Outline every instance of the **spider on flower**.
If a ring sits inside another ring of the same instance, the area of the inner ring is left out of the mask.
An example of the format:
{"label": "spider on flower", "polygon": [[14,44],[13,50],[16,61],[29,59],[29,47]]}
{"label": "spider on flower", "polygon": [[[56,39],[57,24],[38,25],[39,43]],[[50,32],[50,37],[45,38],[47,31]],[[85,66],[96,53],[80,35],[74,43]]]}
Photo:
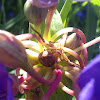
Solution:
{"label": "spider on flower", "polygon": [[[64,74],[66,76],[72,80],[74,79],[74,71],[77,70],[79,71],[83,69],[86,64],[87,60],[87,49],[85,48],[81,50],[75,49],[78,48],[86,43],[86,39],[84,33],[80,30],[76,28],[71,27],[65,28],[59,31],[51,37],[50,41],[48,41],[44,40],[44,39],[39,32],[37,32],[31,25],[32,30],[39,35],[37,36],[38,35],[28,33],[16,36],[16,38],[22,41],[23,45],[27,48],[31,48],[31,50],[26,50],[27,54],[31,56],[33,54],[28,52],[33,52],[35,51],[33,58],[28,58],[29,62],[34,65],[31,65],[34,66],[36,64],[40,63],[42,65],[38,67],[41,69],[43,68],[45,69],[47,68],[46,72],[44,76],[42,75],[43,78],[50,81],[51,82],[55,79],[56,75],[54,73],[55,70],[60,69]],[[33,79],[33,85],[32,83],[32,79],[28,74],[28,78],[27,78],[22,82],[20,83],[23,83],[22,88],[25,89],[30,89],[31,86],[31,90],[32,89],[38,87],[40,84],[35,85],[37,84],[35,83],[39,83]],[[62,89],[64,91],[70,94],[70,95],[74,95],[74,91],[68,88],[61,82],[60,81],[59,85]],[[38,53],[37,57],[38,61],[35,63],[34,64],[34,59],[35,53]],[[37,43],[32,41],[33,40],[26,40],[28,39],[32,39],[32,38],[36,39],[38,41],[38,45]],[[76,32],[74,33],[68,36],[68,32]],[[60,38],[56,41],[55,41],[60,35]],[[41,47],[41,43],[42,45],[42,49],[40,49]],[[76,59],[77,61],[79,63],[76,63]],[[38,71],[36,72],[41,73],[40,71],[38,72]],[[37,68],[32,67],[35,69]],[[18,69],[17,72],[18,74]],[[81,40],[80,38],[81,36]],[[49,67],[49,71],[48,69]],[[26,83],[25,81],[26,79]],[[31,85],[30,84],[31,82]]]}
{"label": "spider on flower", "polygon": [[[84,67],[86,65],[87,59],[87,50],[86,48],[100,41],[100,37],[97,38],[87,43],[86,44],[86,39],[84,33],[80,30],[76,28],[70,27],[62,29],[56,33],[52,36],[51,35],[50,41],[46,41],[41,35],[39,32],[37,32],[31,25],[31,27],[39,36],[30,33],[26,33],[19,35],[15,36],[12,34],[6,31],[2,30],[0,30],[0,57],[1,55],[0,61],[7,66],[12,68],[16,68],[16,72],[19,82],[19,89],[21,93],[24,93],[25,92],[27,96],[29,94],[31,93],[26,93],[32,91],[33,89],[36,90],[41,84],[49,86],[49,88],[44,96],[42,95],[43,100],[48,100],[48,99],[54,90],[58,87],[59,87],[64,91],[69,94],[73,96],[75,95],[73,90],[69,89],[64,81],[66,77],[72,80],[73,84],[73,86],[74,90],[78,86],[75,86],[77,79],[78,76],[80,72]],[[21,68],[24,70],[22,74],[20,70]],[[28,39],[34,39],[38,41],[38,42],[31,40]],[[75,32],[70,35],[69,36],[69,32]]]}

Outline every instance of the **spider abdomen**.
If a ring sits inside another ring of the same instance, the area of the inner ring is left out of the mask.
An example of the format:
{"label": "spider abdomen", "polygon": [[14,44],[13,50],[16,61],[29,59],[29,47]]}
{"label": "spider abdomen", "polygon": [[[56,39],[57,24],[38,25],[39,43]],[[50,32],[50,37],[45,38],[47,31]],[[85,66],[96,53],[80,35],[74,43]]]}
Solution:
{"label": "spider abdomen", "polygon": [[41,64],[47,67],[51,67],[56,63],[57,59],[53,54],[47,51],[43,51],[45,52],[40,53],[38,57],[39,60]]}

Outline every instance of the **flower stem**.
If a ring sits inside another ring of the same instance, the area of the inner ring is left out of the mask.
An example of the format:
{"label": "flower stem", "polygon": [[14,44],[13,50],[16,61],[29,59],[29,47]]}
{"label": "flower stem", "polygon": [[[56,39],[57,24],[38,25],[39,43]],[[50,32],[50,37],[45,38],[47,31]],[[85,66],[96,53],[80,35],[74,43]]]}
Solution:
{"label": "flower stem", "polygon": [[59,36],[65,33],[69,34],[67,33],[69,32],[74,32],[78,34],[81,38],[83,43],[86,43],[86,38],[83,32],[80,30],[76,28],[71,27],[67,27],[67,28],[62,29],[56,33],[51,37],[51,41],[53,41]]}
{"label": "flower stem", "polygon": [[25,48],[32,48],[30,49],[34,50],[34,52],[40,53],[40,49],[39,44],[34,41],[28,40],[24,40],[26,41],[22,41],[22,45],[23,44]]}
{"label": "flower stem", "polygon": [[43,44],[43,42],[37,35],[29,33],[23,33],[25,34],[17,35],[16,37],[18,40],[23,41],[29,39],[35,39],[42,44]]}
{"label": "flower stem", "polygon": [[26,65],[21,67],[22,69],[26,71],[29,75],[39,82],[45,85],[49,85],[53,83],[52,82],[56,79],[52,80],[52,77],[50,80],[46,80],[36,72],[33,68],[34,67],[32,67],[28,64]]}
{"label": "flower stem", "polygon": [[93,45],[99,42],[100,42],[100,35],[99,37],[95,39],[90,41],[91,42],[88,42],[81,46],[73,50],[76,52],[81,51],[81,50]]}

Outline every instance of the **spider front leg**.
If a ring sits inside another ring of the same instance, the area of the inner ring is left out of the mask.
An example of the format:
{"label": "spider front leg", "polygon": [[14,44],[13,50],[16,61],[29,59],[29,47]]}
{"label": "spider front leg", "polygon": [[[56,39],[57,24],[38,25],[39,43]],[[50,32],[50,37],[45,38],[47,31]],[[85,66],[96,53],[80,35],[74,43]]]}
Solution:
{"label": "spider front leg", "polygon": [[57,50],[56,51],[55,56],[58,57],[59,57],[59,58],[57,62],[58,62],[65,60],[61,58],[62,50],[63,52],[62,47],[64,47],[66,42],[67,37],[67,33],[65,33],[59,40],[55,42],[53,47]]}

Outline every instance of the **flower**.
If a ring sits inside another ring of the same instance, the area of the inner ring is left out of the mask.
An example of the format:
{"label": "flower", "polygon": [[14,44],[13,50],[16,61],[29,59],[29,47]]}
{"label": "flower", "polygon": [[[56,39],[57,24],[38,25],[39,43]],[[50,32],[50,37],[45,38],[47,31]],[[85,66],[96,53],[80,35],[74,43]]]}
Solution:
{"label": "flower", "polygon": [[[83,69],[87,62],[87,52],[86,48],[100,41],[100,37],[97,38],[87,43],[86,44],[86,39],[84,33],[80,30],[76,28],[71,27],[65,28],[59,31],[53,35],[50,39],[52,41],[45,41],[44,39],[39,32],[37,32],[31,25],[31,27],[39,36],[39,37],[36,35],[28,33],[16,36],[16,38],[23,42],[24,47],[29,48],[28,50],[26,49],[28,60],[30,65],[34,65],[28,70],[28,74],[23,74],[22,76],[18,73],[20,77],[21,76],[20,80],[22,82],[21,87],[24,89],[34,89],[42,84],[50,86],[49,90],[46,93],[43,98],[43,100],[47,100],[52,93],[57,87],[58,86],[64,91],[73,96],[74,96],[74,91],[66,87],[62,82],[61,77],[67,77],[74,81],[75,75],[78,76],[78,75],[82,69]],[[36,39],[41,45],[40,47],[37,42],[30,40],[26,40],[28,39]],[[49,60],[54,60],[54,63],[49,65],[48,67],[48,63],[46,62],[52,62]],[[63,36],[55,42],[56,38],[60,36],[61,35]],[[76,32],[70,35],[66,34],[69,32]],[[69,55],[69,57],[67,56],[68,52],[71,56],[71,58]],[[37,75],[38,74],[42,77],[37,77]],[[71,44],[71,46],[69,45],[67,45],[67,43]],[[56,62],[53,58],[55,58],[56,56]],[[37,54],[37,56],[34,56],[34,54]],[[35,80],[31,78],[35,78],[37,80]],[[77,59],[78,63],[75,62]],[[42,60],[42,64],[41,62],[40,60]],[[41,59],[39,58],[40,56],[41,58]],[[43,58],[47,58],[47,59],[45,59]],[[48,59],[49,58],[51,58],[52,59]],[[46,63],[47,63],[47,64],[43,64]],[[35,70],[36,72],[33,71]],[[73,47],[72,45],[73,43]],[[31,54],[32,52],[32,56]],[[68,58],[70,57],[70,59]],[[32,61],[33,59],[33,63]],[[35,60],[35,64],[34,62]],[[63,71],[63,75],[62,73]],[[55,88],[53,88],[54,86]],[[72,59],[73,58],[75,59]],[[39,70],[36,70],[37,69]]]}
{"label": "flower", "polygon": [[100,87],[99,89],[100,85],[100,54],[92,60],[82,71],[80,74],[79,78],[78,79],[78,84],[81,90],[80,94],[79,92],[79,98],[78,96],[79,100],[99,100],[100,98]]}
{"label": "flower", "polygon": [[[84,57],[88,57],[87,56],[82,49],[82,54],[80,53],[75,53],[78,51],[74,52],[75,51],[71,49],[74,49],[82,45],[83,42],[83,45],[86,41],[84,33],[80,30],[76,28],[71,27],[63,29],[59,31],[51,37],[50,41],[48,41],[44,40],[44,39],[39,32],[38,32],[32,27],[31,27],[39,36],[39,37],[35,35],[29,34],[29,33],[16,36],[16,38],[21,40],[23,44],[26,48],[30,48],[31,49],[26,49],[28,60],[30,65],[32,65],[34,70],[37,72],[34,76],[31,75],[35,72],[32,72],[32,66],[31,69],[28,73],[29,75],[26,74],[26,77],[24,73],[21,77],[19,71],[17,71],[18,73],[16,74],[20,76],[20,78],[19,79],[21,84],[21,88],[26,89],[34,89],[42,84],[47,85],[50,87],[48,91],[46,93],[43,98],[43,100],[47,100],[55,89],[56,89],[58,85],[65,91],[71,95],[74,95],[72,90],[69,89],[62,83],[61,77],[63,77],[67,76],[67,64],[69,68],[70,67],[69,71],[73,70],[73,67],[79,67],[76,69],[83,69],[85,64],[86,64],[86,62],[85,60],[84,62]],[[33,81],[32,76],[33,78],[37,76],[37,73],[41,76],[42,76],[41,79],[45,78],[44,79],[47,81],[40,81],[40,79],[39,77],[38,80],[34,80]],[[30,39],[33,38],[37,40],[37,41],[43,45],[40,46],[36,44],[39,44],[34,41],[34,42],[31,40],[27,40],[25,39]],[[59,35],[63,35],[62,37],[55,42],[54,42]],[[67,53],[71,54],[70,59],[71,57],[71,61],[70,62],[69,57],[66,56]],[[70,35],[66,34],[69,32],[76,32]],[[76,64],[75,61],[76,60],[81,64]],[[83,61],[80,56],[81,54],[83,57]],[[26,35],[30,38],[24,38]],[[37,56],[34,56],[34,54],[37,54]],[[61,59],[61,55],[63,59],[62,61]],[[66,74],[62,74],[63,71]],[[21,91],[22,93],[24,92],[22,91]],[[31,35],[32,37],[29,36]],[[67,44],[69,43],[70,45]],[[85,59],[86,60],[87,60],[87,58]],[[71,74],[70,72],[70,74],[69,77]],[[23,41],[23,37],[24,39]],[[32,61],[33,59],[33,63]],[[70,90],[70,92],[68,91]],[[21,38],[22,37],[22,40]]]}
{"label": "flower", "polygon": [[[16,58],[18,58],[23,54],[24,56],[21,61],[23,62],[23,64],[18,66],[11,65],[13,64],[13,59],[9,58],[10,60],[5,61],[5,60],[0,59],[0,61],[5,62],[3,63],[9,66],[14,66],[15,69],[22,68],[23,69],[28,73],[21,75],[18,70],[17,73],[19,81],[21,88],[25,89],[30,90],[34,89],[41,85],[41,84],[46,85],[50,87],[47,91],[45,95],[41,97],[44,100],[48,100],[48,99],[53,92],[58,86],[64,91],[73,96],[74,96],[74,91],[66,87],[66,83],[64,86],[63,81],[63,77],[67,77],[71,79],[73,82],[75,74],[77,74],[77,76],[82,69],[83,69],[86,64],[87,60],[87,52],[86,47],[90,46],[91,45],[100,41],[100,37],[86,44],[86,39],[84,33],[80,30],[76,28],[70,27],[69,27],[61,30],[54,34],[50,39],[52,41],[48,41],[44,40],[44,39],[39,32],[37,32],[33,27],[32,29],[40,36],[36,36],[38,35],[28,33],[15,36],[10,33],[6,31],[0,31],[1,32],[0,35],[1,36],[0,43],[1,48],[0,49],[3,53],[4,50],[6,50],[5,53],[9,53],[11,54],[14,52],[10,52],[13,50],[14,51],[18,51],[20,55],[16,57],[15,53],[11,56],[14,56],[14,54]],[[11,85],[14,83],[10,82],[14,80],[10,77],[8,84],[10,88]],[[4,58],[5,59],[10,56],[5,55],[5,56],[0,53]],[[61,35],[63,36],[55,42],[53,42]],[[35,39],[39,42],[31,41],[33,40],[26,40],[28,39]],[[76,32],[74,33],[68,36],[68,32]],[[9,90],[10,95],[9,96],[13,94],[10,89]],[[48,65],[47,61],[48,62],[50,62],[49,67]],[[68,46],[67,43],[71,44],[71,48],[69,44]],[[53,59],[53,64],[51,64],[51,62]],[[26,58],[25,62],[22,61]],[[37,56],[34,56],[34,54],[37,54]],[[35,61],[33,64],[32,60]],[[72,45],[71,43],[73,43],[73,47]],[[12,89],[16,89],[15,87]],[[20,61],[19,59],[18,64]],[[69,53],[70,55],[70,56],[68,55]],[[38,58],[41,57],[41,59]],[[43,63],[47,63],[47,64],[45,64]],[[78,45],[76,44],[79,43]],[[8,47],[7,49],[5,48]],[[30,54],[32,53],[33,55]],[[43,58],[48,58],[46,59]],[[41,62],[42,59],[42,64]],[[63,71],[63,75],[62,73]]]}

